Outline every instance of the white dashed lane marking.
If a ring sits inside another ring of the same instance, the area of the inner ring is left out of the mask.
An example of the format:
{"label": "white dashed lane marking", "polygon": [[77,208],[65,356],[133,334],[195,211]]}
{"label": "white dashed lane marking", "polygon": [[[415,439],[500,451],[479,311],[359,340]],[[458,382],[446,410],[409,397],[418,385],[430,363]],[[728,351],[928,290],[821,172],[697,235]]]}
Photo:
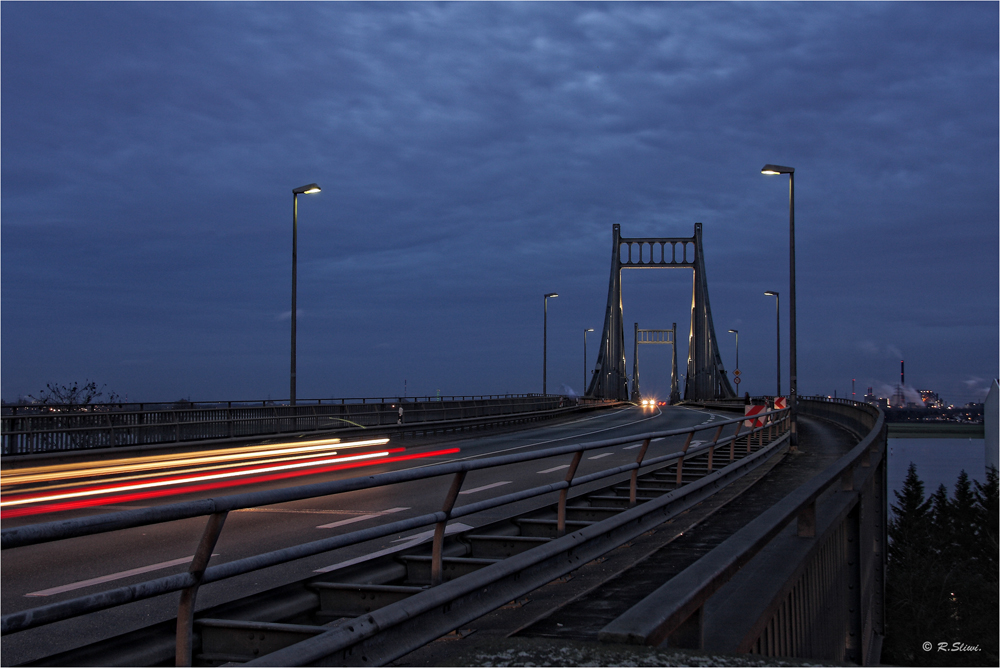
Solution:
{"label": "white dashed lane marking", "polygon": [[607,453],[602,453],[588,458],[588,459],[593,460],[599,459],[605,457],[610,456],[615,453],[609,452],[605,452]]}
{"label": "white dashed lane marking", "polygon": [[558,466],[552,468],[537,472],[537,473],[541,474],[545,474],[565,469],[569,468],[571,466],[568,464],[564,465]]}
{"label": "white dashed lane marking", "polygon": [[[350,560],[314,570],[317,573],[325,573],[366,561],[373,558],[399,552],[431,539],[434,533],[434,529],[392,541],[402,544],[374,552]],[[446,526],[445,532],[446,536],[456,532],[466,531],[473,528],[472,526],[457,522]]]}
{"label": "white dashed lane marking", "polygon": [[[108,575],[77,582],[70,584],[25,594],[26,597],[43,597],[57,594],[124,578],[191,562],[195,556],[186,557],[128,570]],[[218,553],[211,556],[218,556]]]}
{"label": "white dashed lane marking", "polygon": [[511,484],[512,481],[502,481],[480,487],[462,491],[459,493],[462,495],[475,493],[508,484]]}
{"label": "white dashed lane marking", "polygon": [[379,517],[385,515],[404,511],[409,509],[409,507],[398,507],[374,513],[362,515],[343,520],[338,521],[331,523],[317,526],[318,529],[329,529],[362,521]]}

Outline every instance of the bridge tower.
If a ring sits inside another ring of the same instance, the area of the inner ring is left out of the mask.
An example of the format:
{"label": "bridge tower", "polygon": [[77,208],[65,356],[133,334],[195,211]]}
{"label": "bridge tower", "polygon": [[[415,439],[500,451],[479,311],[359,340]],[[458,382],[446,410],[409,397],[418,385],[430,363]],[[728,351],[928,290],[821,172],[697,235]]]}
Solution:
{"label": "bridge tower", "polygon": [[688,368],[683,399],[695,401],[735,397],[735,393],[726,375],[719,352],[711,314],[702,246],[702,224],[696,223],[693,238],[622,238],[619,224],[613,225],[613,248],[608,300],[598,361],[586,393],[587,396],[625,401],[629,399],[629,392],[624,351],[624,333],[621,290],[621,270],[627,268],[693,268],[692,313],[689,340]]}

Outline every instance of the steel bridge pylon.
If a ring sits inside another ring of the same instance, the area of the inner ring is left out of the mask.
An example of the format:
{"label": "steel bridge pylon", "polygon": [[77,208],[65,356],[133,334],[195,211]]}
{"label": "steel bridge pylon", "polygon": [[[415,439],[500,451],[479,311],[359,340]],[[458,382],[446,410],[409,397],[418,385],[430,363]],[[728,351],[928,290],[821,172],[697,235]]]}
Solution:
{"label": "steel bridge pylon", "polygon": [[634,323],[634,339],[632,389],[631,402],[639,403],[642,397],[639,380],[639,344],[667,344],[671,346],[672,354],[672,359],[669,404],[676,404],[680,399],[678,388],[676,332],[678,327],[674,322],[670,330],[639,329],[638,323]]}
{"label": "steel bridge pylon", "polygon": [[613,225],[613,248],[608,300],[597,364],[586,392],[586,396],[623,401],[629,400],[628,378],[626,371],[621,285],[621,270],[627,268],[691,268],[693,272],[692,307],[687,373],[683,399],[697,401],[736,397],[725,371],[718,348],[709,301],[702,242],[702,223],[696,223],[693,238],[622,238],[619,224]]}

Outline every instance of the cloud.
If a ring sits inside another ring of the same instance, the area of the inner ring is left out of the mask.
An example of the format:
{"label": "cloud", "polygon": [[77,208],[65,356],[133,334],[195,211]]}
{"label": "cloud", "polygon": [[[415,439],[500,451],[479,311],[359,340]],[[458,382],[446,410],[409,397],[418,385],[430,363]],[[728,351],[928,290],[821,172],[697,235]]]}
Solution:
{"label": "cloud", "polygon": [[[288,298],[291,187],[316,181],[324,192],[298,201],[299,300],[313,321],[340,326],[300,330],[303,350],[352,349],[357,366],[327,374],[351,383],[370,382],[376,396],[404,359],[475,358],[485,329],[508,377],[477,376],[457,363],[440,383],[489,394],[499,382],[518,392],[534,386],[538,295],[553,289],[565,295],[549,321],[554,342],[565,325],[565,343],[550,350],[552,380],[576,378],[578,328],[600,325],[606,298],[610,225],[620,223],[625,236],[687,236],[695,221],[704,222],[714,322],[746,332],[746,344],[773,335],[774,311],[745,296],[787,280],[787,185],[758,173],[765,161],[796,165],[800,365],[803,380],[830,388],[856,364],[911,357],[934,388],[997,369],[997,299],[997,246],[997,8],[995,4],[431,3],[185,3],[1,3],[0,80],[3,95],[2,234],[3,391],[33,388],[46,365],[74,367],[93,377],[116,373],[106,360],[158,358],[173,373],[123,377],[116,388],[144,387],[154,400],[200,384],[200,374],[233,378],[231,365],[259,370],[259,395],[281,392]],[[629,289],[626,307],[687,330],[685,310],[691,286]],[[371,350],[372,333],[404,331],[413,348]],[[238,340],[243,358],[230,362],[214,353]],[[746,378],[771,377],[762,357],[759,372],[750,354]],[[189,351],[211,357],[214,368],[184,362]],[[959,363],[938,353],[972,349]],[[441,334],[458,328],[466,334],[458,342]]]}
{"label": "cloud", "polygon": [[856,348],[866,355],[872,357],[886,359],[904,359],[903,354],[899,348],[891,344],[879,344],[869,340],[862,340],[857,343]]}

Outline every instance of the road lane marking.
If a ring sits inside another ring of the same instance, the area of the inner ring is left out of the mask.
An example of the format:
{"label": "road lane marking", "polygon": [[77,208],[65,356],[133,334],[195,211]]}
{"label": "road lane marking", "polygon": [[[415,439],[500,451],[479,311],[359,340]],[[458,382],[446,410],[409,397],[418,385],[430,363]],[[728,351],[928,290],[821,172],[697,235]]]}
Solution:
{"label": "road lane marking", "polygon": [[462,491],[458,494],[462,495],[475,493],[486,490],[501,486],[508,484],[511,484],[512,481],[501,481],[480,487]]}
{"label": "road lane marking", "polygon": [[545,474],[565,469],[569,468],[571,466],[568,464],[564,465],[557,466],[552,468],[537,472],[539,474]]}
{"label": "road lane marking", "polygon": [[292,509],[261,507],[247,508],[234,510],[230,512],[275,513],[310,514],[358,515],[365,514],[370,514],[365,511],[334,509]]}
{"label": "road lane marking", "polygon": [[[195,555],[190,556],[134,569],[77,582],[70,584],[25,594],[26,597],[42,597],[54,595],[90,586],[104,583],[174,566],[191,562]],[[218,553],[211,556],[218,556]]]}
{"label": "road lane marking", "polygon": [[409,507],[397,507],[369,514],[362,515],[331,523],[317,526],[318,529],[325,529],[334,528],[345,525],[370,519],[377,518],[389,514],[409,510]]}
{"label": "road lane marking", "polygon": [[[317,573],[325,573],[350,566],[367,561],[371,559],[403,551],[433,538],[434,529],[403,538],[394,540],[393,542],[402,542],[401,545],[384,549],[329,566],[314,570]],[[446,526],[445,535],[468,530],[474,527],[461,523],[454,523]]]}
{"label": "road lane marking", "polygon": [[[650,444],[655,443],[666,440],[668,437],[659,437],[651,439]],[[642,443],[640,443],[622,448],[625,450],[629,450],[637,448],[642,446]]]}
{"label": "road lane marking", "polygon": [[607,453],[603,453],[587,458],[590,460],[594,460],[609,456],[610,456],[615,453],[609,452],[605,452]]}
{"label": "road lane marking", "polygon": [[[530,447],[535,447],[551,443],[573,439],[577,439],[596,434],[626,427],[654,419],[663,413],[658,409],[658,413],[636,420],[619,425],[615,425],[605,428],[595,430],[588,432],[524,444],[501,450],[455,458],[447,461],[452,462],[464,461],[473,459],[498,455]],[[430,466],[434,464],[428,464],[402,470],[413,470]],[[624,412],[632,409],[625,409],[616,413]]]}

